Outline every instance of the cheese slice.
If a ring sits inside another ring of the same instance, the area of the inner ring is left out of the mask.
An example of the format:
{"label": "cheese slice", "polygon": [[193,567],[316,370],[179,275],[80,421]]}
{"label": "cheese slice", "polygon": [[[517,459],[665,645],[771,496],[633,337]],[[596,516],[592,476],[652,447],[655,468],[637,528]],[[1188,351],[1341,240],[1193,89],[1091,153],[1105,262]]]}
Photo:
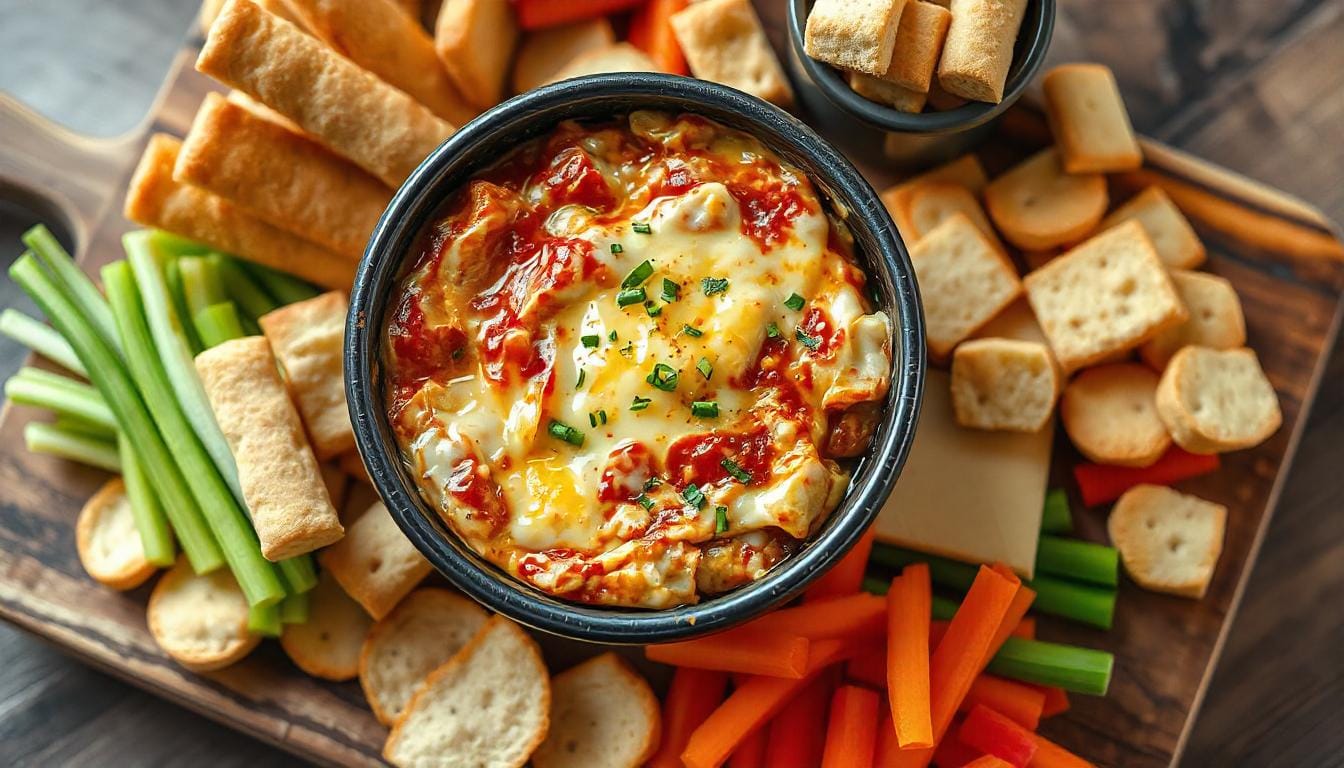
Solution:
{"label": "cheese slice", "polygon": [[1052,422],[1037,433],[991,432],[962,428],[954,422],[948,373],[929,369],[920,421],[913,447],[894,492],[880,512],[875,527],[879,541],[972,563],[1004,563],[1026,579],[1033,576],[1044,498],[1047,487],[1054,431]]}

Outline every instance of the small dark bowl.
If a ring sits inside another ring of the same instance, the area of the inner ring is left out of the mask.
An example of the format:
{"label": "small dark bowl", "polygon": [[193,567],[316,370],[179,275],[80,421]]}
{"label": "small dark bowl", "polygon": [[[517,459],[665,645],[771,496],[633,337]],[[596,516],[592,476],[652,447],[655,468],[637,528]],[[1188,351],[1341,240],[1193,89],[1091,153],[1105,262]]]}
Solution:
{"label": "small dark bowl", "polygon": [[905,166],[928,166],[967,152],[989,135],[993,121],[1017,101],[1044,62],[1055,24],[1056,0],[1028,0],[1005,87],[1003,100],[996,104],[970,102],[953,110],[916,113],[905,113],[867,100],[850,89],[841,71],[808,57],[804,50],[804,29],[813,0],[787,0],[790,52],[789,63],[802,103],[830,135],[844,135],[847,141],[864,142],[870,149],[884,141],[883,132],[896,136],[886,148],[890,161]]}
{"label": "small dark bowl", "polygon": [[[434,151],[403,185],[378,224],[358,269],[345,340],[345,375],[349,407],[360,453],[382,499],[408,538],[454,585],[486,606],[525,625],[570,638],[611,643],[651,643],[710,633],[745,621],[792,598],[841,558],[871,523],[896,482],[912,442],[922,395],[925,353],[921,306],[909,257],[877,195],[849,162],[804,124],[770,104],[727,87],[686,78],[646,74],[612,74],[565,81],[514,98],[472,121]],[[797,553],[756,582],[696,604],[658,611],[582,605],[552,597],[502,572],[459,539],[422,498],[401,457],[386,414],[382,359],[383,336],[404,264],[419,235],[455,190],[517,146],[567,119],[605,119],[640,109],[695,113],[755,135],[787,161],[807,172],[835,213],[847,221],[855,236],[856,250],[880,304],[894,322],[892,380],[881,423],[868,454],[856,464],[850,489],[839,507]]]}

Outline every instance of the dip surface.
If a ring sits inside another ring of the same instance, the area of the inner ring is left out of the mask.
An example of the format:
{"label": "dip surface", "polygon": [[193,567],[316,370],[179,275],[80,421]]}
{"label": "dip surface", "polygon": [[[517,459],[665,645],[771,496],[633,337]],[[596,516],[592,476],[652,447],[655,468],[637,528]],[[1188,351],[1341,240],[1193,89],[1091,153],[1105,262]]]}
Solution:
{"label": "dip surface", "polygon": [[424,497],[471,547],[515,577],[558,597],[585,603],[653,608],[681,605],[753,581],[791,554],[839,503],[849,477],[835,460],[865,451],[891,376],[891,333],[886,315],[872,311],[847,230],[829,217],[809,180],[749,135],[696,116],[637,111],[622,119],[596,124],[563,123],[549,134],[519,147],[456,194],[423,236],[399,289],[385,339],[390,414],[404,460]]}

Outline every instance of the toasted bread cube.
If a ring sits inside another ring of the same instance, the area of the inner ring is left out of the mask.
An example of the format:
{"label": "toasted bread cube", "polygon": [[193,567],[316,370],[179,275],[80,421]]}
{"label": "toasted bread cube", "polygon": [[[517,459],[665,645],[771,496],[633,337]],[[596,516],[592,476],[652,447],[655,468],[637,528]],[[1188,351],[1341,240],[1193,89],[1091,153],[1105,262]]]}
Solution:
{"label": "toasted bread cube", "polygon": [[1142,152],[1136,139],[1116,81],[1110,68],[1099,64],[1073,63],[1054,67],[1042,80],[1048,120],[1062,156],[1063,166],[1068,173],[1109,173],[1138,169],[1142,164]]}
{"label": "toasted bread cube", "polygon": [[916,185],[906,196],[906,213],[911,231],[909,234],[915,242],[957,212],[966,214],[988,239],[998,245],[998,236],[975,195],[967,188],[958,184],[934,181]]}
{"label": "toasted bread cube", "polygon": [[898,111],[910,113],[919,113],[923,108],[927,98],[927,93],[912,90],[877,77],[851,71],[848,75],[848,84],[855,93],[870,101],[888,106]]}
{"label": "toasted bread cube", "polygon": [[759,18],[750,0],[706,0],[691,5],[673,15],[669,21],[692,74],[696,77],[730,86],[784,107],[792,105],[793,93],[779,61],[767,39]]}
{"label": "toasted bread cube", "polygon": [[605,48],[592,50],[579,54],[558,71],[554,75],[550,82],[556,82],[587,75],[623,72],[658,72],[657,66],[648,55],[626,42],[620,42]]}
{"label": "toasted bread cube", "polygon": [[1021,249],[1040,250],[1076,243],[1094,230],[1106,212],[1108,197],[1105,179],[1098,174],[1074,175],[1064,172],[1057,150],[1048,148],[1022,162],[991,182],[985,189],[985,201],[989,214],[1006,239]]}
{"label": "toasted bread cube", "polygon": [[938,76],[941,86],[949,93],[972,100],[993,103],[1002,101],[1020,27],[1025,14],[1027,0],[952,0],[949,7],[952,15],[939,65]]}
{"label": "toasted bread cube", "polygon": [[1139,223],[1132,222],[1099,234],[1026,276],[1024,281],[1027,297],[1060,364],[1068,373],[1138,346],[1163,330],[1182,322],[1188,317],[1169,276]]}
{"label": "toasted bread cube", "polygon": [[1184,323],[1163,331],[1141,347],[1139,351],[1141,358],[1156,370],[1161,371],[1180,348],[1193,345],[1222,350],[1243,347],[1246,341],[1246,328],[1240,301],[1231,283],[1225,279],[1208,273],[1172,270],[1171,277],[1180,297],[1187,307],[1189,317]]}
{"label": "toasted bread cube", "polygon": [[533,756],[533,763],[539,768],[625,768],[644,765],[657,749],[661,726],[658,700],[643,677],[618,656],[610,651],[570,668],[552,679],[551,731]]}
{"label": "toasted bread cube", "polygon": [[1277,396],[1252,349],[1216,350],[1194,346],[1183,347],[1171,360],[1158,386],[1156,401],[1158,412],[1175,442],[1187,451],[1205,454],[1237,450],[1254,446],[1269,438],[1281,425],[1282,417]]}
{"label": "toasted bread cube", "polygon": [[1194,598],[1203,597],[1211,581],[1223,546],[1227,511],[1226,507],[1161,486],[1139,485],[1126,492],[1116,503],[1108,520],[1108,531],[1113,544],[1117,547],[1126,572],[1143,589]]}
{"label": "toasted bread cube", "polygon": [[529,32],[523,36],[514,60],[511,84],[514,93],[521,93],[553,81],[556,74],[575,58],[590,51],[608,48],[615,43],[615,35],[610,22],[605,16]]}
{"label": "toasted bread cube", "polygon": [[878,76],[883,75],[891,61],[900,17],[906,4],[906,0],[816,0],[808,16],[804,34],[804,48],[808,56],[841,68]]}
{"label": "toasted bread cube", "polygon": [[919,93],[929,93],[952,14],[945,8],[931,3],[912,0],[906,3],[899,20],[891,62],[882,78],[894,84]]}
{"label": "toasted bread cube", "polygon": [[503,97],[506,77],[513,62],[513,52],[519,36],[518,26],[510,3],[506,0],[444,0],[435,24],[434,44],[439,60],[458,90],[476,107],[483,109],[496,105]]}
{"label": "toasted bread cube", "polygon": [[951,387],[954,410],[959,425],[969,428],[1026,432],[1036,432],[1045,426],[1053,412],[1060,385],[1058,373],[1048,348],[1044,343],[1000,338],[987,338],[968,341],[958,346],[953,354]]}
{"label": "toasted bread cube", "polygon": [[1023,298],[1018,298],[974,333],[972,338],[1001,338],[1040,342],[1049,344],[1027,301]]}
{"label": "toasted bread cube", "polygon": [[946,359],[955,346],[988,321],[1020,295],[1022,287],[1015,272],[1006,264],[995,247],[966,215],[958,212],[914,245],[910,251],[925,309],[925,329],[930,351],[935,359]]}
{"label": "toasted bread cube", "polygon": [[885,206],[895,222],[899,231],[908,244],[919,239],[909,217],[908,196],[923,184],[941,182],[957,184],[966,188],[975,195],[979,195],[988,183],[988,178],[978,158],[973,154],[965,154],[949,162],[906,180],[883,191],[880,196]]}
{"label": "toasted bread cube", "polygon": [[1110,228],[1129,220],[1138,220],[1144,227],[1163,262],[1170,268],[1193,269],[1206,259],[1206,251],[1190,223],[1160,186],[1151,186],[1108,214],[1101,224],[1101,228]]}
{"label": "toasted bread cube", "polygon": [[1064,428],[1073,443],[1084,456],[1095,463],[1119,466],[1146,467],[1157,461],[1171,445],[1171,438],[1157,411],[1156,394],[1159,376],[1143,366],[1131,363],[1117,363],[1090,368],[1083,371],[1068,384],[1061,400],[1060,413]]}

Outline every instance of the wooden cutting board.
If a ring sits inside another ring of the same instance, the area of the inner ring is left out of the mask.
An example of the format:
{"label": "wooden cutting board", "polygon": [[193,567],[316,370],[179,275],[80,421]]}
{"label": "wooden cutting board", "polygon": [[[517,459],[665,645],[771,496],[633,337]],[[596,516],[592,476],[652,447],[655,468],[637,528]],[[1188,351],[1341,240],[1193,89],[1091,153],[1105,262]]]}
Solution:
{"label": "wooden cutting board", "polygon": [[[1161,184],[1194,221],[1211,254],[1207,268],[1231,280],[1242,297],[1250,339],[1281,399],[1285,424],[1271,440],[1253,450],[1227,455],[1220,473],[1183,484],[1182,488],[1228,505],[1231,511],[1224,553],[1208,596],[1199,602],[1153,595],[1123,583],[1113,631],[1103,632],[1043,618],[1041,638],[1106,649],[1117,654],[1115,681],[1107,698],[1073,696],[1073,710],[1044,724],[1043,733],[1102,765],[1164,765],[1175,761],[1185,741],[1290,463],[1323,367],[1323,358],[1339,329],[1344,276],[1344,248],[1324,216],[1295,199],[1152,142],[1145,143],[1148,166],[1112,185],[1117,200],[1150,183]],[[272,642],[232,669],[200,676],[179,668],[158,651],[144,627],[145,588],[123,595],[101,588],[84,575],[75,554],[72,524],[81,505],[106,477],[98,472],[23,451],[22,428],[34,413],[6,405],[0,424],[0,616],[45,638],[85,661],[202,714],[319,764],[377,765],[385,731],[368,713],[357,685],[321,683],[297,671]],[[191,69],[197,47],[193,43],[180,55],[145,126],[125,139],[99,143],[71,135],[0,96],[0,191],[15,189],[39,210],[50,210],[77,242],[81,263],[90,270],[121,256],[119,236],[131,227],[119,214],[126,178],[150,130],[182,135],[211,83]],[[992,173],[1005,168],[1050,138],[1039,114],[1023,107],[1012,112],[980,155]],[[599,648],[544,637],[548,662],[559,669]],[[1103,542],[1105,508],[1075,513],[1082,536]],[[1061,438],[1055,480],[1068,486],[1066,465],[1077,457]],[[657,685],[665,681],[666,671],[645,666]]]}

